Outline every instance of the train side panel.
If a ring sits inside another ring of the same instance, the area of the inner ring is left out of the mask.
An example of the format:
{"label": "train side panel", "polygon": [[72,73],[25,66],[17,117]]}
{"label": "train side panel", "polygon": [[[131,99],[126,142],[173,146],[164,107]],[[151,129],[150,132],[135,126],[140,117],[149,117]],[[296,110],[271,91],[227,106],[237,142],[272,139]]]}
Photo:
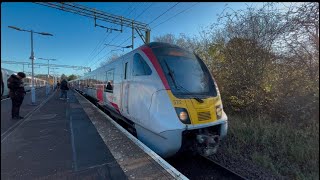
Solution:
{"label": "train side panel", "polygon": [[3,85],[1,92],[3,97],[5,97],[9,95],[9,90],[7,86],[7,81],[11,75],[15,73],[15,72],[10,70],[1,68],[2,77],[3,83],[1,86]]}

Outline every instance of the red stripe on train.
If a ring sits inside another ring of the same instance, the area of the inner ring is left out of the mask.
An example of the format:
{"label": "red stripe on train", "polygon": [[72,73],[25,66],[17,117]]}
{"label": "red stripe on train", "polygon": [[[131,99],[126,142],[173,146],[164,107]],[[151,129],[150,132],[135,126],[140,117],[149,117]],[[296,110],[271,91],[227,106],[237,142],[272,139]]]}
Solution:
{"label": "red stripe on train", "polygon": [[113,107],[120,113],[118,114],[121,114],[119,108],[117,104],[110,102]]}
{"label": "red stripe on train", "polygon": [[97,99],[101,102],[103,102],[103,95],[104,85],[98,84],[97,87]]}
{"label": "red stripe on train", "polygon": [[155,68],[162,82],[165,87],[166,90],[170,90],[170,86],[169,88],[168,82],[160,65],[156,57],[153,53],[151,49],[152,48],[146,47],[148,46],[144,46],[140,49],[144,52]]}

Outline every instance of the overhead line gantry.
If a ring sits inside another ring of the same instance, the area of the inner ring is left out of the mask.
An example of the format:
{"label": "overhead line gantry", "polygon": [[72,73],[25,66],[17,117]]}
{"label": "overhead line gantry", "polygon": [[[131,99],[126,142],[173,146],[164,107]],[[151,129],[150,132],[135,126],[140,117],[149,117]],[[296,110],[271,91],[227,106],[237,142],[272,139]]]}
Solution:
{"label": "overhead line gantry", "polygon": [[[81,69],[86,71],[89,72],[91,71],[91,68],[90,67],[76,66],[68,65],[64,65],[50,64],[51,69],[53,67],[69,68],[76,69],[74,70],[79,69],[77,70]],[[28,62],[9,61],[1,60],[1,63],[10,64],[15,64],[28,65],[28,66],[32,64]],[[34,63],[35,66],[44,66],[49,67],[49,65],[44,63]]]}
{"label": "overhead line gantry", "polygon": [[[118,31],[122,32],[123,30],[123,26],[132,28],[132,50],[134,47],[134,29],[138,33],[140,37],[145,44],[150,43],[150,33],[151,29],[149,28],[148,24],[136,21],[132,19],[126,18],[108,13],[98,10],[91,8],[86,7],[78,4],[67,2],[36,2],[34,3],[65,11],[80,15],[91,18],[93,18],[95,22],[95,26],[101,27],[111,31]],[[121,27],[120,29],[110,28],[100,25],[96,24],[96,20],[99,20],[120,25]],[[142,33],[144,32],[145,34]]]}

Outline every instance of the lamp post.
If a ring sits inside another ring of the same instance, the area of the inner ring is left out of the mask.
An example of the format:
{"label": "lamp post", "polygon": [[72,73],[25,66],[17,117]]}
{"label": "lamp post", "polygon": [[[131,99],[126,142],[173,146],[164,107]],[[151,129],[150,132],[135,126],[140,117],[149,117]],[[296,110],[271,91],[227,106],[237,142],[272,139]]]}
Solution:
{"label": "lamp post", "polygon": [[42,35],[50,36],[54,36],[52,34],[44,32],[36,32],[32,30],[27,30],[21,29],[17,27],[11,26],[7,26],[10,28],[20,31],[30,32],[31,34],[31,54],[30,58],[32,63],[32,79],[31,96],[31,102],[34,106],[35,102],[35,95],[34,78],[34,69],[33,69],[35,57],[34,58],[33,43],[33,35],[34,33]]}
{"label": "lamp post", "polygon": [[55,85],[55,71],[49,71],[51,72],[52,79],[53,81],[52,90],[54,93]]}
{"label": "lamp post", "polygon": [[60,69],[58,68],[51,68],[52,70],[51,71],[53,78],[53,88],[52,86],[53,91],[54,91],[56,84],[57,78],[56,77],[56,73],[55,69]]}
{"label": "lamp post", "polygon": [[37,58],[43,60],[47,60],[48,62],[48,71],[47,78],[46,93],[47,97],[48,96],[50,91],[49,78],[49,65],[50,65],[49,61],[56,61],[56,59],[51,59],[41,58]]}

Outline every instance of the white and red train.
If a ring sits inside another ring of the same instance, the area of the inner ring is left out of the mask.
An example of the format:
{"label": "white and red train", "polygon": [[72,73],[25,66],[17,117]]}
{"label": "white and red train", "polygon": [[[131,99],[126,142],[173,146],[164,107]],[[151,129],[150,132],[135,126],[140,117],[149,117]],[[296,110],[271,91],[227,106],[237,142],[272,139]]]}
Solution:
{"label": "white and red train", "polygon": [[220,93],[216,83],[203,61],[195,54],[185,50],[177,46],[165,43],[154,42],[142,46],[107,64],[89,73],[78,79],[70,81],[70,86],[95,100],[99,106],[103,107],[108,114],[126,123],[128,129],[136,135],[138,139],[162,157],[169,157],[174,155],[178,152],[187,149],[192,149],[204,155],[210,155],[216,152],[219,142],[226,136],[228,124],[227,117],[223,109]]}
{"label": "white and red train", "polygon": [[[1,98],[3,98],[8,97],[9,93],[9,90],[7,86],[7,81],[12,74],[16,74],[17,72],[10,70],[2,68],[1,69]],[[27,91],[31,90],[32,83],[32,77],[30,76],[26,76],[23,80],[25,88],[25,91]],[[44,87],[46,82],[47,81],[38,78],[34,78],[35,82],[34,86],[36,87],[34,88]]]}

